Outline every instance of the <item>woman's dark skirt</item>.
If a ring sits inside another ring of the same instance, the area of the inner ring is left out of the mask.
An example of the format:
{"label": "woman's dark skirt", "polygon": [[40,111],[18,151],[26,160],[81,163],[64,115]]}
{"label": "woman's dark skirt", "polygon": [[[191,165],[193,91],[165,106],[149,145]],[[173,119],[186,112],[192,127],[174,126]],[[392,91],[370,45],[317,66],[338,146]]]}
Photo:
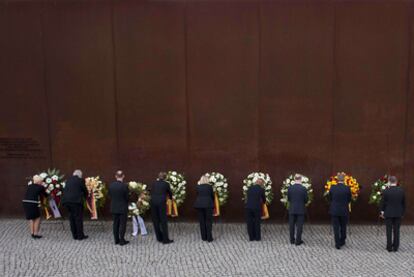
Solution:
{"label": "woman's dark skirt", "polygon": [[40,211],[38,206],[39,205],[35,203],[31,203],[23,202],[23,206],[25,214],[27,220],[31,220],[36,219],[40,217]]}

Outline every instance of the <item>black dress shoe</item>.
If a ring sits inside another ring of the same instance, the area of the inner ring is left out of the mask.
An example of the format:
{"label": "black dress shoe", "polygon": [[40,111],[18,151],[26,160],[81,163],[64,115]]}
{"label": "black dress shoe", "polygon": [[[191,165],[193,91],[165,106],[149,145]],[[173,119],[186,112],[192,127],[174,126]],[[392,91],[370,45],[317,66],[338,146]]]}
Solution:
{"label": "black dress shoe", "polygon": [[118,245],[120,242],[119,241],[115,241],[115,245]]}
{"label": "black dress shoe", "polygon": [[290,241],[290,244],[295,244],[295,241]]}
{"label": "black dress shoe", "polygon": [[129,241],[123,241],[118,244],[122,246],[129,244]]}
{"label": "black dress shoe", "polygon": [[34,235],[32,236],[36,239],[39,239],[43,237],[39,235]]}
{"label": "black dress shoe", "polygon": [[169,244],[174,242],[174,240],[166,240],[168,241],[164,241],[163,244]]}
{"label": "black dress shoe", "polygon": [[212,239],[208,239],[207,242],[213,242],[213,239],[211,238]]}
{"label": "black dress shoe", "polygon": [[296,246],[299,246],[305,243],[302,241],[300,241],[295,243]]}
{"label": "black dress shoe", "polygon": [[398,251],[398,248],[394,248],[393,251],[396,252]]}
{"label": "black dress shoe", "polygon": [[88,236],[86,235],[83,236],[79,237],[78,236],[77,240],[84,240],[88,238]]}
{"label": "black dress shoe", "polygon": [[338,245],[334,247],[339,250],[340,249],[342,248]]}

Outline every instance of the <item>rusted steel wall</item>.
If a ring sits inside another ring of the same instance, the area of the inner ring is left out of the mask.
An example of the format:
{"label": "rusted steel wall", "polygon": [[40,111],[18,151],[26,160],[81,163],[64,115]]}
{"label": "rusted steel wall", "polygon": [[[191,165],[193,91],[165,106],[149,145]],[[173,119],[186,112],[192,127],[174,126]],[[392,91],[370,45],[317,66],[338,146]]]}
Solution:
{"label": "rusted steel wall", "polygon": [[414,221],[414,213],[410,202],[414,195],[414,142],[413,3],[407,1],[117,1],[4,1],[0,2],[0,100],[0,181],[3,199],[0,203],[0,214],[4,216],[20,216],[22,196],[27,176],[48,167],[56,167],[68,174],[75,168],[82,168],[86,175],[100,175],[109,183],[116,168],[124,168],[128,180],[137,180],[149,183],[155,178],[158,171],[172,169],[185,173],[189,183],[187,201],[180,211],[183,219],[193,219],[194,186],[200,175],[208,171],[220,171],[230,180],[230,201],[223,209],[223,220],[243,220],[241,196],[242,179],[250,172],[260,170],[270,173],[274,183],[275,200],[270,208],[272,218],[282,220],[286,213],[279,201],[281,181],[290,173],[300,172],[312,178],[316,197],[309,214],[311,221],[328,220],[327,205],[321,197],[325,180],[336,171],[348,171],[363,184],[362,193],[352,213],[353,221],[376,221],[376,208],[367,204],[371,183],[387,172],[399,176],[407,192],[407,220]]}

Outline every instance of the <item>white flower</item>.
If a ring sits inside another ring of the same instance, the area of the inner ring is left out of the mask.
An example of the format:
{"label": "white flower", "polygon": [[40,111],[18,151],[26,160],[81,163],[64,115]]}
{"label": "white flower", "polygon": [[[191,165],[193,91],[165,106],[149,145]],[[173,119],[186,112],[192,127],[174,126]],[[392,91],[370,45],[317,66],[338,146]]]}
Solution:
{"label": "white flower", "polygon": [[56,184],[56,188],[60,188],[60,185],[58,184]]}
{"label": "white flower", "polygon": [[304,182],[308,182],[309,180],[310,179],[306,177],[302,180],[304,180]]}
{"label": "white flower", "polygon": [[143,185],[142,189],[143,187],[143,190],[146,190],[147,186],[148,185]]}
{"label": "white flower", "polygon": [[287,199],[286,198],[282,198],[280,201],[283,203],[286,203],[287,201]]}
{"label": "white flower", "polygon": [[60,191],[58,191],[56,195],[58,196],[62,195],[62,192]]}
{"label": "white flower", "polygon": [[384,185],[380,188],[383,190],[387,187]]}
{"label": "white flower", "polygon": [[377,194],[380,195],[381,194],[378,190]]}
{"label": "white flower", "polygon": [[246,191],[247,191],[248,187],[247,189],[247,186],[243,186],[243,190]]}
{"label": "white flower", "polygon": [[64,182],[61,184],[63,189],[64,188],[65,188],[66,183]]}
{"label": "white flower", "polygon": [[290,184],[293,185],[296,183],[293,181],[291,181]]}
{"label": "white flower", "polygon": [[226,188],[228,187],[228,184],[226,183],[224,183],[223,187]]}
{"label": "white flower", "polygon": [[373,198],[374,200],[378,197],[374,195],[372,198]]}
{"label": "white flower", "polygon": [[177,172],[176,171],[172,171],[171,174],[173,175],[177,175]]}
{"label": "white flower", "polygon": [[49,184],[53,181],[52,180],[51,178],[47,178],[46,181],[47,184]]}
{"label": "white flower", "polygon": [[57,181],[58,180],[58,176],[57,175],[53,175],[51,178],[52,180]]}

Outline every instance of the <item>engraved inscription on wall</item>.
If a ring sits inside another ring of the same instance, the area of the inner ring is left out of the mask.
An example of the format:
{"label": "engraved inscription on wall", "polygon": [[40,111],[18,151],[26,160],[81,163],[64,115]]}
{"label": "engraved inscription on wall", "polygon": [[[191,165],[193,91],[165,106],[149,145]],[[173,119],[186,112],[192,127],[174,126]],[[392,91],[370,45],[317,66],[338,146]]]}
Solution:
{"label": "engraved inscription on wall", "polygon": [[46,159],[45,154],[38,141],[32,138],[10,138],[0,137],[0,159]]}

